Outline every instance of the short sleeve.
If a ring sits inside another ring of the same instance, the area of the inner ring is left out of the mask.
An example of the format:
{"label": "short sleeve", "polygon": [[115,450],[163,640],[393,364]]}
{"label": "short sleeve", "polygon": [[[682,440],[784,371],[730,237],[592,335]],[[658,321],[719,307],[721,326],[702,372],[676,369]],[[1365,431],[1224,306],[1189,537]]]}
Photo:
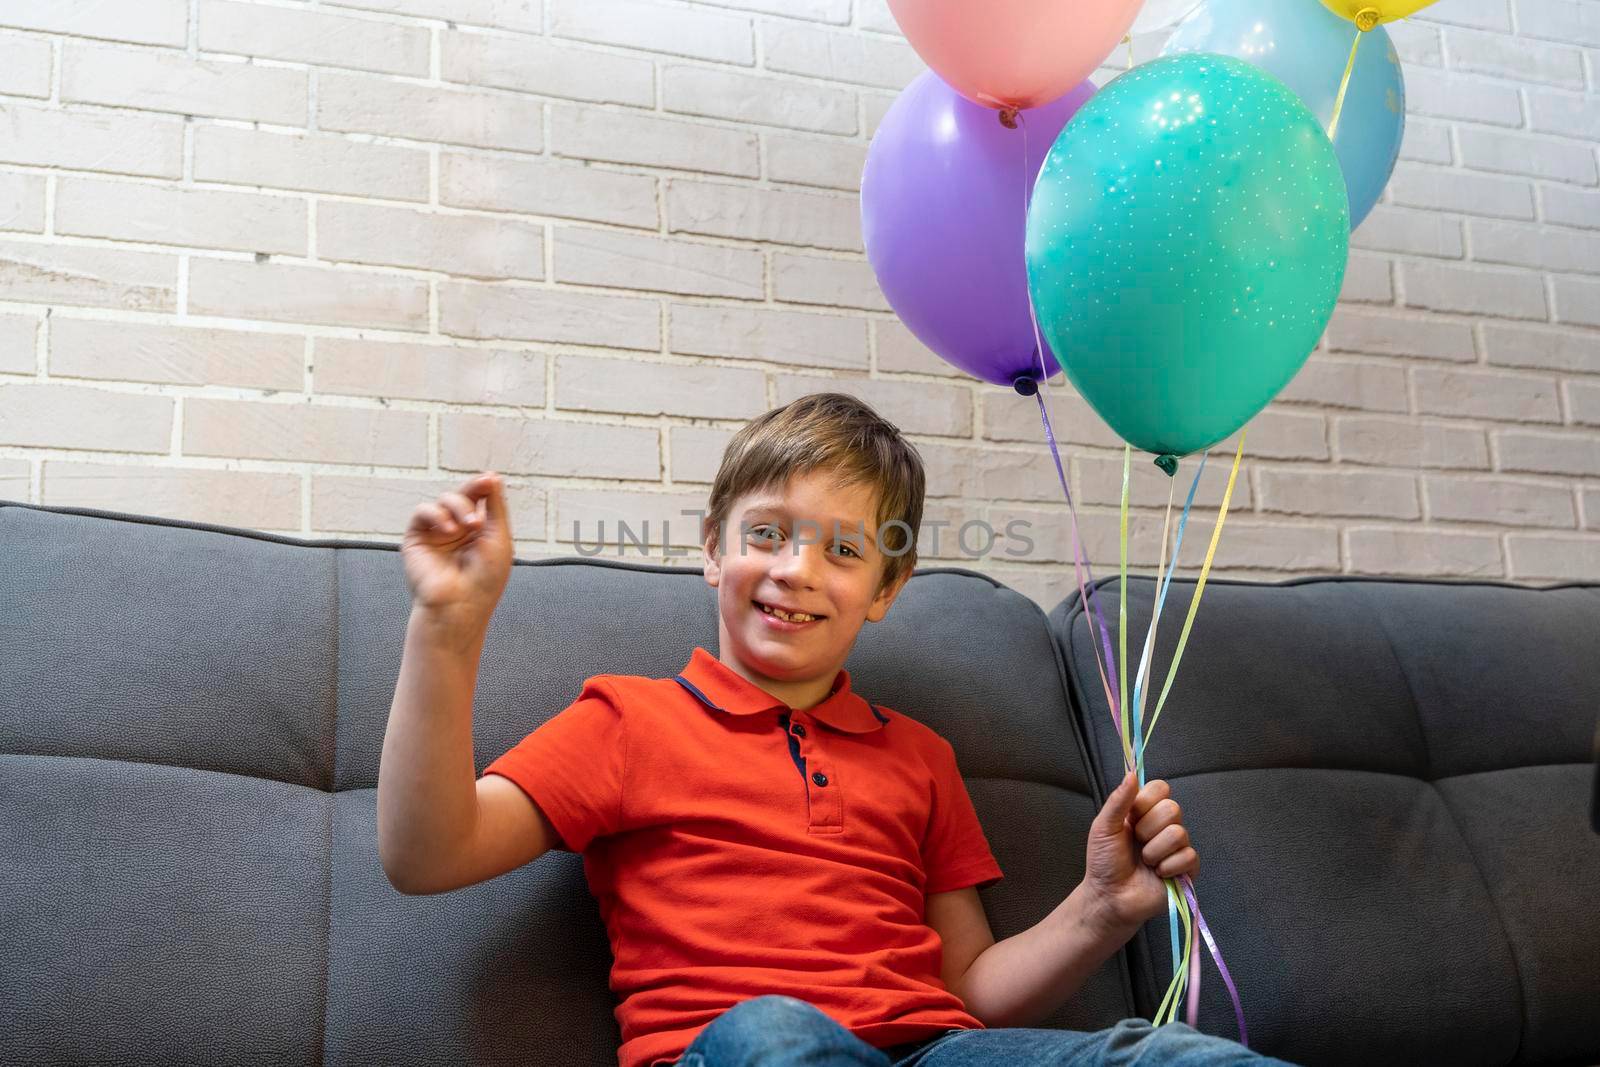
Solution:
{"label": "short sleeve", "polygon": [[627,742],[623,710],[610,687],[593,678],[586,681],[577,699],[484,768],[483,774],[499,774],[512,780],[535,802],[562,838],[557,848],[580,854],[594,838],[617,832],[622,826]]}
{"label": "short sleeve", "polygon": [[933,761],[933,799],[927,833],[922,845],[922,859],[926,881],[924,894],[944,892],[976,885],[986,886],[1001,879],[1002,872],[992,853],[959,769],[953,747],[939,737]]}

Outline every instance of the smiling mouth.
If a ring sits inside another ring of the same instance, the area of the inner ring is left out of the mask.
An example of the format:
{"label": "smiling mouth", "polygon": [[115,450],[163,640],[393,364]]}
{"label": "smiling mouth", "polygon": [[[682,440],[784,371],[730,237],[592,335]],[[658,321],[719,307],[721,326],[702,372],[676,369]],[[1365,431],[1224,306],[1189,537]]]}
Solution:
{"label": "smiling mouth", "polygon": [[823,620],[826,616],[803,613],[787,612],[754,599],[752,603],[762,612],[787,622],[798,624]]}

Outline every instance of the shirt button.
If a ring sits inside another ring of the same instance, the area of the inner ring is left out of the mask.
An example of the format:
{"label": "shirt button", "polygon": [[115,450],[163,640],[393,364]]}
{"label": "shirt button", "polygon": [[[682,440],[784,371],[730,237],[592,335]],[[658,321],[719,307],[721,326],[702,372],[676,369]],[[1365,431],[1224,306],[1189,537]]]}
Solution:
{"label": "shirt button", "polygon": [[795,735],[802,738],[806,736],[806,730],[803,724],[796,723],[793,727],[793,731]]}
{"label": "shirt button", "polygon": [[826,786],[828,779],[826,775],[819,771],[812,774],[812,780],[819,786]]}

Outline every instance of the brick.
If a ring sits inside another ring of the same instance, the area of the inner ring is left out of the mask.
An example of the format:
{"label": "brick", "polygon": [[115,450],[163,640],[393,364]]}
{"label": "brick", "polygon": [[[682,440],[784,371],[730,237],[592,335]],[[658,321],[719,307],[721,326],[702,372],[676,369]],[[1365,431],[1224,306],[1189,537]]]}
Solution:
{"label": "brick", "polygon": [[554,108],[551,123],[551,152],[557,156],[749,177],[757,177],[760,171],[758,138],[752,132],[724,127],[695,124],[622,111],[588,107]]}
{"label": "brick", "polygon": [[1554,537],[1526,534],[1511,534],[1506,538],[1511,564],[1511,572],[1517,579],[1593,582],[1596,574],[1600,574],[1600,537]]}
{"label": "brick", "polygon": [[554,36],[747,66],[754,64],[753,32],[748,18],[685,7],[631,0],[549,0],[549,32]]}
{"label": "brick", "polygon": [[849,251],[863,250],[857,198],[676,179],[667,184],[668,231]]}
{"label": "brick", "polygon": [[1443,533],[1438,531],[1376,528],[1352,528],[1347,533],[1351,572],[1356,574],[1405,576],[1498,577],[1505,574],[1498,537],[1486,534],[1464,533]]}
{"label": "brick", "polygon": [[591,554],[603,543],[607,555],[637,555],[643,550],[661,550],[666,547],[695,548],[700,545],[701,521],[708,505],[705,491],[685,492],[565,489],[554,494],[555,541],[572,544]]}
{"label": "brick", "polygon": [[591,102],[653,107],[655,101],[654,64],[647,59],[575,47],[538,38],[497,36],[477,33],[447,32],[441,37],[441,69],[443,80]]}
{"label": "brick", "polygon": [[20,502],[30,502],[32,498],[31,481],[31,463],[24,459],[0,459],[0,500],[8,500]]}
{"label": "brick", "polygon": [[1600,372],[1600,340],[1585,332],[1487,322],[1482,325],[1488,363],[1493,364],[1585,372]]}
{"label": "brick", "polygon": [[554,233],[554,274],[556,282],[694,295],[717,296],[760,300],[766,295],[763,255],[757,250],[645,236],[638,234],[563,226]]}
{"label": "brick", "polygon": [[[1246,426],[1245,456],[1253,458],[1315,460],[1327,460],[1330,455],[1327,440],[1327,421],[1324,415],[1292,411],[1269,407],[1252,418]],[[1212,447],[1212,463],[1225,462],[1231,467],[1232,458],[1238,447],[1238,435],[1231,435]]]}
{"label": "brick", "polygon": [[292,334],[233,331],[161,324],[65,318],[57,314],[50,319],[48,361],[51,378],[69,377],[197,386],[215,385],[274,391],[299,391],[303,385],[305,339]]}
{"label": "brick", "polygon": [[1261,496],[1260,511],[1327,516],[1380,517],[1411,519],[1420,517],[1416,480],[1412,475],[1359,471],[1268,470],[1258,472]]}
{"label": "brick", "polygon": [[670,364],[633,359],[622,360],[562,354],[555,362],[555,405],[562,409],[631,414],[710,418],[748,418],[767,410],[765,375],[762,371],[737,369],[711,364]]}
{"label": "brick", "polygon": [[511,475],[659,480],[660,474],[659,431],[653,426],[613,425],[542,418],[503,417],[445,412],[439,415],[440,467],[463,471],[491,470]]}
{"label": "brick", "polygon": [[862,91],[860,95],[862,110],[862,133],[869,141],[877,131],[884,117],[899,95]]}
{"label": "brick", "polygon": [[539,101],[506,94],[411,84],[387,79],[329,73],[319,76],[317,119],[319,127],[329,130],[383,135],[441,143],[529,152],[543,152],[543,105]]}
{"label": "brick", "polygon": [[716,68],[671,66],[662,71],[662,105],[667,111],[729,120],[742,123],[773,126],[820,133],[855,134],[858,126],[856,96],[850,91],[799,80],[745,74]]}
{"label": "brick", "polygon": [[46,183],[44,176],[24,173],[0,172],[0,229],[21,232],[41,233],[45,223]]}
{"label": "brick", "polygon": [[928,348],[906,327],[897,319],[879,319],[871,321],[877,369],[881,372],[904,372],[940,375],[944,377],[970,379],[965,373],[940,357]]}
{"label": "brick", "polygon": [[773,295],[779,301],[882,311],[892,310],[878,287],[872,268],[864,259],[847,259],[796,254],[778,251],[772,257]]}
{"label": "brick", "polygon": [[[1235,516],[1231,510],[1219,540],[1211,574],[1216,577],[1226,570],[1259,570],[1337,574],[1340,570],[1339,530],[1332,526],[1298,523],[1292,525],[1256,522]],[[1197,572],[1204,560],[1215,525],[1215,511],[1209,514],[1196,512],[1191,515],[1178,556],[1179,571],[1189,570]],[[1186,595],[1182,603],[1187,604],[1186,594],[1174,589],[1172,596]],[[1236,486],[1234,508],[1238,507],[1239,490]],[[1175,540],[1177,521],[1174,517],[1172,536]]]}
{"label": "brick", "polygon": [[212,249],[305,255],[307,247],[307,203],[303,198],[261,195],[130,182],[115,182],[69,177],[58,178],[55,229],[62,234]]}
{"label": "brick", "polygon": [[1423,21],[1491,30],[1511,33],[1513,28],[1510,16],[1508,0],[1456,0],[1445,7],[1431,7],[1424,12],[1419,12],[1418,18]]}
{"label": "brick", "polygon": [[[1058,377],[1046,386],[1045,395],[1053,432],[1058,444],[1088,445],[1114,449],[1120,454],[1125,443],[1101,418],[1083,398],[1075,393]],[[983,438],[996,441],[1022,441],[1044,447],[1046,440],[1036,401],[1028,401],[1013,392],[983,390],[980,394],[983,417]]]}
{"label": "brick", "polygon": [[[356,477],[312,474],[310,485],[310,524],[313,530],[344,534],[376,534],[400,539],[420,503],[434,501],[446,491],[458,491],[465,478],[409,478],[362,476]],[[518,541],[544,538],[546,531],[546,491],[534,486],[516,484],[506,478],[504,493],[512,535]]]}
{"label": "brick", "polygon": [[1447,423],[1407,419],[1348,416],[1333,419],[1333,436],[1339,459],[1343,463],[1402,468],[1489,469],[1489,453],[1484,430]]}
{"label": "brick", "polygon": [[321,336],[315,340],[313,388],[315,393],[409,399],[447,403],[508,405],[538,407],[545,405],[546,356],[540,353],[475,347],[428,344],[392,343]]}
{"label": "brick", "polygon": [[236,61],[197,60],[180,53],[156,53],[67,42],[62,52],[61,101],[77,102],[298,126],[307,124],[308,78],[304,71],[260,66]]}
{"label": "brick", "polygon": [[17,315],[0,315],[0,373],[33,374],[37,363],[36,350],[39,322],[36,318]]}
{"label": "brick", "polygon": [[1292,380],[1275,398],[1275,402],[1297,402],[1331,407],[1373,411],[1407,412],[1408,408],[1405,369],[1391,364],[1326,358],[1314,354]]}
{"label": "brick", "polygon": [[766,69],[822,79],[896,90],[900,90],[927,68],[904,40],[867,35],[847,30],[836,30],[801,23],[770,21],[762,25],[763,58]]}
{"label": "brick", "polygon": [[188,309],[191,314],[341,326],[425,330],[428,324],[428,283],[408,277],[321,267],[201,258],[197,257],[190,262]]}
{"label": "brick", "polygon": [[1554,297],[1554,320],[1558,323],[1600,327],[1600,281],[1559,276],[1553,276],[1551,280]]}
{"label": "brick", "polygon": [[327,6],[340,7],[426,18],[445,19],[452,23],[461,23],[540,34],[543,27],[543,0],[326,0]]}
{"label": "brick", "polygon": [[[999,561],[1071,565],[1074,557],[1071,514],[1064,506],[1049,511],[1003,505],[987,508],[977,517],[963,511],[953,515],[951,528],[942,531],[943,539],[951,543],[944,554],[958,558],[966,554],[959,542],[960,528],[965,521],[984,522],[998,537],[995,545],[983,555]],[[1084,555],[1092,566],[1114,569],[1119,561],[1120,521],[1118,514],[1079,509],[1078,516],[1078,535]],[[1146,513],[1129,516],[1129,556],[1131,560],[1157,560],[1163,524],[1161,516]],[[975,526],[968,534],[968,546],[974,551],[984,548],[984,528]]]}
{"label": "brick", "polygon": [[49,96],[52,64],[52,49],[49,41],[13,35],[0,35],[0,94],[44,98]]}
{"label": "brick", "polygon": [[851,19],[851,0],[703,0],[707,4],[733,9],[836,24],[848,24]]}
{"label": "brick", "polygon": [[865,161],[865,146],[859,143],[817,138],[794,137],[775,133],[764,134],[766,177],[770,180],[858,192]]}
{"label": "brick", "polygon": [[1474,219],[1468,222],[1474,260],[1482,262],[1503,263],[1549,271],[1600,273],[1600,234],[1573,233],[1539,226]]}
{"label": "brick", "polygon": [[1449,33],[1451,60],[1455,69],[1489,74],[1522,82],[1531,82],[1583,89],[1585,84],[1581,52],[1576,48],[1511,36],[1452,29]]}
{"label": "brick", "polygon": [[140,311],[177,311],[177,256],[94,247],[0,241],[0,288],[8,301],[77,305]]}
{"label": "brick", "polygon": [[1408,115],[1417,114],[1518,128],[1524,124],[1520,95],[1515,86],[1460,74],[1418,67],[1405,72],[1405,102]]}
{"label": "brick", "polygon": [[750,359],[786,364],[866,371],[868,364],[867,325],[861,318],[774,309],[672,304],[669,314],[669,350],[680,354]]}
{"label": "brick", "polygon": [[427,463],[427,413],[338,406],[307,401],[275,403],[188,397],[185,402],[182,452],[187,455],[289,461],[421,467]]}
{"label": "brick", "polygon": [[1600,382],[1589,381],[1567,380],[1565,385],[1570,422],[1600,426]]}
{"label": "brick", "polygon": [[1546,137],[1530,137],[1484,129],[1462,126],[1456,132],[1465,166],[1472,169],[1529,176],[1574,184],[1592,186],[1600,179],[1591,145],[1581,145]]}
{"label": "brick", "polygon": [[1582,492],[1582,504],[1585,520],[1585,529],[1600,529],[1600,488],[1584,488]]}
{"label": "brick", "polygon": [[1423,121],[1407,121],[1402,136],[1402,141],[1397,158],[1402,161],[1448,165],[1454,162],[1454,150],[1448,125]]}
{"label": "brick", "polygon": [[1492,479],[1481,476],[1455,477],[1429,475],[1422,480],[1430,518],[1437,521],[1473,522],[1494,525],[1542,526],[1572,528],[1576,526],[1573,491],[1568,487],[1511,479]]}
{"label": "brick", "polygon": [[1341,307],[1335,310],[1325,337],[1330,351],[1469,362],[1477,359],[1470,325],[1411,313],[1391,313],[1372,310]]}
{"label": "brick", "polygon": [[1374,207],[1363,223],[1352,235],[1352,247],[1380,251],[1459,259],[1464,251],[1461,221],[1434,213],[1390,208],[1379,205]]}
{"label": "brick", "polygon": [[447,214],[344,201],[324,201],[318,204],[318,255],[326,260],[407,267],[475,278],[519,278],[539,281],[544,276],[543,225],[474,215]]}
{"label": "brick", "polygon": [[1565,43],[1600,47],[1600,17],[1591,0],[1517,0],[1518,30],[1524,36],[1544,38]]}
{"label": "brick", "polygon": [[[1129,470],[1130,507],[1164,508],[1170,493],[1173,500],[1175,534],[1177,521],[1199,466],[1201,455],[1183,457],[1177,476],[1170,477],[1153,463],[1148,453],[1136,452]],[[1075,455],[1069,472],[1074,499],[1077,504],[1121,507],[1123,460],[1121,456],[1111,457]],[[1222,502],[1231,468],[1233,452],[1223,455],[1219,448],[1206,461],[1206,470],[1196,490],[1195,506],[1215,510]],[[1230,503],[1230,510],[1252,510],[1253,496],[1249,482],[1249,464],[1242,464]],[[1040,483],[1051,491],[1049,499],[1065,501],[1052,458],[1045,449],[1041,458]],[[1185,535],[1186,543],[1193,534],[1193,524],[1200,516],[1196,513],[1191,516],[1190,532]]]}
{"label": "brick", "polygon": [[1600,436],[1592,434],[1559,434],[1505,430],[1492,433],[1500,470],[1600,478]]}
{"label": "brick", "polygon": [[6,104],[0,106],[0,162],[24,165],[177,179],[182,176],[183,125],[181,121],[120,114],[114,115],[64,112],[52,109]]}
{"label": "brick", "polygon": [[96,5],[92,10],[93,18],[86,18],[82,7],[57,0],[7,0],[0,7],[0,26],[67,35],[144,44],[183,47],[187,42],[188,0],[143,0],[137,5]]}
{"label": "brick", "polygon": [[1593,96],[1549,91],[1529,91],[1530,126],[1535,131],[1583,139],[1590,142],[1600,139],[1600,115]]}
{"label": "brick", "polygon": [[1340,302],[1351,302],[1389,304],[1393,302],[1394,296],[1390,260],[1370,256],[1350,254],[1339,296]]}
{"label": "brick", "polygon": [[1560,423],[1561,419],[1555,380],[1551,377],[1420,366],[1411,369],[1420,413],[1507,421]]}
{"label": "brick", "polygon": [[14,447],[81,449],[128,453],[166,454],[170,448],[175,400],[169,397],[113,391],[77,385],[54,383],[0,383],[0,425],[5,427],[5,444]]}
{"label": "brick", "polygon": [[1417,20],[1405,19],[1386,24],[1385,28],[1406,70],[1419,66],[1441,67],[1443,58],[1440,28],[1426,25]]}
{"label": "brick", "polygon": [[1458,214],[1529,220],[1534,219],[1532,186],[1528,181],[1474,174],[1408,163],[1397,165],[1388,187],[1390,196],[1396,204]]}
{"label": "brick", "polygon": [[1548,315],[1542,278],[1534,273],[1480,268],[1419,261],[1405,261],[1400,267],[1404,281],[1405,302],[1408,306],[1443,311],[1491,315],[1508,318],[1545,319]]}
{"label": "brick", "polygon": [[713,482],[734,431],[698,426],[672,426],[668,432],[671,457],[671,480],[676,481],[707,483]]}
{"label": "brick", "polygon": [[269,7],[226,0],[198,0],[199,50],[385,73],[425,76],[429,73],[431,32],[423,27],[295,8]]}
{"label": "brick", "polygon": [[194,132],[194,180],[397,200],[426,201],[429,195],[429,159],[424,149],[356,142],[343,137],[318,135],[289,135],[229,127],[199,125]]}
{"label": "brick", "polygon": [[297,530],[300,525],[300,477],[297,473],[129,464],[102,464],[45,460],[41,482],[46,504],[117,511],[182,520],[194,520],[258,530]]}
{"label": "brick", "polygon": [[439,283],[440,332],[453,336],[481,339],[538,341],[656,351],[660,346],[660,312],[657,300],[572,292],[524,286],[452,281]]}
{"label": "brick", "polygon": [[655,178],[649,176],[611,172],[589,167],[495,156],[444,152],[440,157],[440,203],[456,207],[594,221],[655,229],[659,219]]}
{"label": "brick", "polygon": [[861,399],[908,434],[965,437],[972,433],[972,392],[963,387],[935,383],[877,380],[858,378],[821,378],[781,374],[775,376],[778,404],[785,404],[803,395],[820,392],[842,392]]}

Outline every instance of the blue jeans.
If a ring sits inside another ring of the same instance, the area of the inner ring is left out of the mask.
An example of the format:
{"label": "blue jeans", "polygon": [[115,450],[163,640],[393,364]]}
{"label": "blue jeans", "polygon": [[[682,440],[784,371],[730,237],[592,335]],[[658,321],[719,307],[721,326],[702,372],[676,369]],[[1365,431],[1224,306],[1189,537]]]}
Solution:
{"label": "blue jeans", "polygon": [[702,1030],[673,1067],[987,1067],[991,1065],[1026,1067],[1215,1067],[1278,1065],[1287,1063],[1252,1052],[1233,1040],[1201,1034],[1184,1024],[1174,1023],[1156,1028],[1143,1019],[1126,1019],[1107,1029],[1095,1032],[1023,1028],[953,1029],[923,1040],[881,1049],[865,1043],[813,1005],[789,996],[767,995],[745,1000],[722,1013]]}

